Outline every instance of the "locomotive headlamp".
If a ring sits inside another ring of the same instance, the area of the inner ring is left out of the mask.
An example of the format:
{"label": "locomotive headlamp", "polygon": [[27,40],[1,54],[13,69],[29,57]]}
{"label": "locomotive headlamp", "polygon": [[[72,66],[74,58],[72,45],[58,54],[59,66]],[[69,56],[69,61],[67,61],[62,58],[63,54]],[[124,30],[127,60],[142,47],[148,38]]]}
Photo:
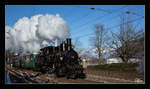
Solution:
{"label": "locomotive headlamp", "polygon": [[63,57],[60,57],[60,60],[63,60]]}

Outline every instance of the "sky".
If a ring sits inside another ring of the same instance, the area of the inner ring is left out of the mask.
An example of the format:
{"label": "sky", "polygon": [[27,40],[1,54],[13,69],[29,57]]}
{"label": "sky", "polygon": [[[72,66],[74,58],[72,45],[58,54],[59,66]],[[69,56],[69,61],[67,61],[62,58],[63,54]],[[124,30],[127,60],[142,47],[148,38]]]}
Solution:
{"label": "sky", "polygon": [[[13,27],[16,22],[20,19],[24,17],[30,17],[39,14],[50,14],[54,15],[59,14],[67,23],[69,27],[70,31],[70,36],[72,39],[73,44],[77,38],[81,43],[81,48],[87,49],[91,47],[89,43],[89,39],[93,34],[94,25],[97,24],[104,24],[104,27],[108,29],[108,33],[111,31],[117,33],[119,28],[120,20],[120,15],[126,13],[124,12],[129,11],[134,14],[130,14],[131,20],[133,23],[137,28],[138,29],[145,29],[145,22],[144,18],[140,18],[143,16],[145,17],[145,6],[143,5],[6,5],[5,8],[5,25]],[[91,8],[96,8],[93,10],[89,8]]]}

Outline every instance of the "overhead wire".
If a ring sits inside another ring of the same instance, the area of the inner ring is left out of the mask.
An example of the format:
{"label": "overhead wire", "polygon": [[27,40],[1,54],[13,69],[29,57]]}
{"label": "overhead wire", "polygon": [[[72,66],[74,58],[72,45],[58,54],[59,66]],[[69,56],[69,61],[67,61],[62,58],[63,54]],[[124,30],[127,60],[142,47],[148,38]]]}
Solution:
{"label": "overhead wire", "polygon": [[[90,14],[94,14],[89,12],[80,17],[80,20],[76,20],[76,21],[81,21],[81,19],[85,19],[85,17],[89,16]],[[100,18],[98,17],[98,18],[94,18],[97,19]],[[105,13],[107,10],[105,10]],[[80,27],[82,27],[81,25]],[[84,24],[86,25],[85,23]],[[106,16],[104,15],[104,16]],[[104,11],[104,10],[103,10]],[[108,12],[107,12],[108,13]],[[72,21],[73,22],[73,21]]]}
{"label": "overhead wire", "polygon": [[85,17],[87,17],[91,14],[93,14],[89,12],[85,14],[76,20],[76,19],[72,21],[71,20],[71,25],[76,22],[81,21],[81,19],[85,19]]}
{"label": "overhead wire", "polygon": [[[140,16],[144,18],[144,16],[140,15]],[[131,14],[132,14],[132,13],[131,12]],[[135,12],[135,14],[136,14],[136,13]],[[118,16],[118,15],[117,14],[117,16]],[[115,15],[115,17],[116,17],[116,16]],[[112,19],[111,18],[111,20],[112,20]],[[110,20],[109,19],[109,21],[110,21]],[[83,30],[82,29],[82,31],[83,31]],[[81,32],[81,31],[80,30],[80,32]]]}
{"label": "overhead wire", "polygon": [[[109,15],[104,15],[101,17],[97,17],[91,20],[90,20],[87,22],[83,24],[78,26],[79,27],[81,28],[86,25],[93,21],[96,21],[97,19],[101,20],[99,19],[104,19],[102,18]],[[128,7],[126,5],[120,8],[115,10],[116,11],[120,11],[122,9]],[[110,15],[113,13],[109,14]],[[118,15],[117,14],[117,16],[118,16]],[[77,31],[77,30],[76,29],[76,31]]]}
{"label": "overhead wire", "polygon": [[[99,15],[98,17],[93,20],[100,18]],[[85,24],[85,23],[79,26],[79,27]],[[82,16],[82,17],[86,18],[83,16]],[[109,12],[108,10],[107,13]],[[88,22],[90,22],[89,20]],[[104,11],[104,10],[103,9],[103,11]],[[105,11],[106,13],[106,10]],[[90,12],[89,11],[89,13],[90,13]],[[91,12],[91,14],[92,14],[92,13]],[[89,14],[88,13],[88,15],[89,15]],[[105,16],[105,15],[104,14],[104,16]],[[81,20],[81,19],[80,18],[80,20]]]}
{"label": "overhead wire", "polygon": [[[107,29],[111,30],[109,29],[115,28],[123,24],[134,22],[140,19],[143,19],[143,16],[140,16],[142,17],[129,21],[124,22],[126,23],[118,24],[117,25],[107,28]],[[80,36],[76,36],[79,38],[90,35],[94,34],[92,33],[88,33],[90,34],[85,34]]]}
{"label": "overhead wire", "polygon": [[[85,14],[80,17],[76,20],[76,19],[70,22],[72,23],[71,26],[74,22],[81,21],[81,19],[86,19],[84,18],[90,15],[90,14],[94,14],[89,12]],[[110,11],[104,10],[102,10],[108,13]],[[80,5],[80,8],[85,8],[85,7],[81,7]],[[86,8],[86,9],[87,9],[88,8]],[[89,9],[90,9],[90,8],[89,7]],[[95,10],[95,12],[96,12],[96,11]]]}

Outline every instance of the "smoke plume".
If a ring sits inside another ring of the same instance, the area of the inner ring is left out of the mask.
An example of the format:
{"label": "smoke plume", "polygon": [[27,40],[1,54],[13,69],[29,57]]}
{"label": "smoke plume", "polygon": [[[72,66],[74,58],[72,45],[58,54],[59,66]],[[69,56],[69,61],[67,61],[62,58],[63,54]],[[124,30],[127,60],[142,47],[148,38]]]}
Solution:
{"label": "smoke plume", "polygon": [[38,52],[42,46],[42,45],[46,45],[50,44],[50,42],[54,41],[56,39],[60,40],[64,40],[65,38],[69,37],[70,32],[67,24],[64,20],[64,19],[59,16],[59,14],[53,15],[48,14],[44,15],[41,14],[33,16],[31,18],[25,17],[22,18],[17,21],[13,27],[7,26],[5,26],[5,50],[11,50],[15,52],[19,52],[17,51],[21,48],[23,49],[23,53],[30,52],[30,53],[34,51],[34,52]]}

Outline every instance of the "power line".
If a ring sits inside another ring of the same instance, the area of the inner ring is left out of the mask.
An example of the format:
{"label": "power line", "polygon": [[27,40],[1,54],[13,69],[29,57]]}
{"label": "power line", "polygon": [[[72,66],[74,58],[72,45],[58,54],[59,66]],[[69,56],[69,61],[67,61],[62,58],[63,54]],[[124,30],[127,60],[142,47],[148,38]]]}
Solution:
{"label": "power line", "polygon": [[[76,11],[72,9],[74,8],[72,8],[68,10],[69,14],[68,13],[64,14],[64,16],[68,17],[72,16],[70,14],[70,13],[73,14],[71,13]],[[67,16],[68,15],[70,16]],[[71,18],[72,18],[73,17],[71,17]]]}
{"label": "power line", "polygon": [[[128,11],[124,12],[128,14],[133,14],[132,12]],[[113,18],[118,17],[121,15],[121,14],[117,15]],[[140,15],[140,18],[142,16],[143,17],[145,16]],[[111,19],[108,21],[113,20],[115,19]],[[137,13],[133,13],[135,14]],[[105,22],[107,22],[106,20]],[[138,14],[138,16],[139,16],[139,15]],[[82,31],[83,31],[83,30],[82,29]]]}
{"label": "power line", "polygon": [[[87,13],[77,19],[80,19],[81,21],[81,19],[86,17],[90,15],[92,13],[89,12]],[[80,21],[75,19],[71,21],[71,25],[75,22]],[[81,7],[82,6],[78,6],[78,8],[83,8],[83,6]],[[73,9],[72,11],[74,11]],[[70,11],[69,13],[71,13]],[[87,8],[86,7],[86,9],[87,9]]]}
{"label": "power line", "polygon": [[72,21],[71,20],[71,25],[76,22],[80,21],[82,19],[83,19],[91,14],[93,14],[89,12],[85,14],[79,18],[77,19],[81,19],[80,20],[76,20],[76,19]]}
{"label": "power line", "polygon": [[99,16],[93,19],[92,19],[87,22],[83,24],[78,26],[79,27],[81,28],[82,27],[90,22],[95,21],[93,20],[101,19],[107,15],[102,15],[104,16],[100,17]]}
{"label": "power line", "polygon": [[100,11],[106,12],[110,14],[113,12],[111,11],[110,11],[103,9],[99,8],[96,10],[102,10]]}
{"label": "power line", "polygon": [[110,28],[114,28],[124,24],[134,22],[138,20],[143,18],[143,16],[134,20],[128,21],[124,23],[113,26],[108,28],[109,29]]}
{"label": "power line", "polygon": [[[143,19],[143,15],[142,17],[129,21],[128,21],[124,23],[120,24],[107,28],[108,29],[116,28],[117,27],[123,24],[134,22],[140,19]],[[94,33],[88,33],[90,34],[86,34],[81,36],[76,36],[79,38],[93,34]]]}
{"label": "power line", "polygon": [[[99,8],[96,8],[96,10],[102,10],[103,11],[111,14],[112,12],[111,10],[111,12],[107,10]],[[115,11],[119,11],[124,8],[128,6],[129,5],[124,5],[124,6],[118,9],[112,10]],[[81,17],[80,21],[83,17],[83,19],[88,16],[90,16],[88,15],[93,13],[89,13],[88,11],[88,13],[82,16]],[[130,13],[138,16],[142,16],[138,14],[133,12],[131,13],[130,11]],[[91,10],[95,10],[95,8],[90,8]],[[83,27],[81,24],[79,27]],[[83,8],[85,7],[81,7],[79,8]],[[82,24],[85,25],[87,24]],[[79,21],[78,19],[77,21]],[[74,22],[73,20],[72,22]],[[97,19],[97,18],[96,17],[96,19]],[[75,20],[75,22],[76,22],[76,21]],[[71,25],[72,25],[72,24],[71,23]]]}
{"label": "power line", "polygon": [[[112,18],[118,17],[122,14],[118,14],[120,15],[116,15],[115,17]],[[114,20],[115,19],[110,19],[109,21]],[[105,21],[105,22],[109,22],[107,21]],[[92,23],[91,25],[93,25]],[[102,21],[101,20],[101,22],[102,22]],[[81,26],[81,28],[82,28],[82,27]],[[82,29],[82,31],[83,31],[83,30]]]}
{"label": "power line", "polygon": [[[94,13],[90,13],[90,11],[87,13],[85,14],[79,18],[78,17],[79,20],[72,21],[70,22],[73,23],[77,21],[81,21],[81,19],[84,19],[91,14],[92,14]],[[104,9],[99,8],[95,10],[101,10],[101,11],[109,13],[110,14],[111,13],[113,13],[109,11]],[[88,9],[89,9],[89,8],[88,7]],[[91,9],[91,8],[90,7],[90,9]],[[93,10],[93,9],[92,8],[92,10]],[[72,25],[72,24],[71,24],[71,25]]]}
{"label": "power line", "polygon": [[[93,7],[89,9],[93,10],[97,10],[102,11],[107,13],[111,13],[111,11],[105,9],[99,8],[95,8]],[[86,7],[81,7],[80,5],[80,8],[84,8]]]}
{"label": "power line", "polygon": [[[95,20],[97,20],[97,19],[103,19],[103,17],[108,16],[108,15],[103,15],[102,17],[96,17],[96,18],[94,18],[94,19],[90,20],[87,22],[81,25],[77,26],[81,28],[84,26]],[[122,9],[127,7],[126,5],[118,9],[114,10],[114,11],[120,11]],[[112,13],[111,13],[112,14]],[[110,15],[110,14],[109,15]]]}
{"label": "power line", "polygon": [[140,15],[134,12],[126,11],[127,14],[132,14],[138,16],[142,16],[145,17],[142,15]]}
{"label": "power line", "polygon": [[[81,28],[84,27],[84,25],[86,25],[89,24],[89,22],[93,21],[93,20],[88,21],[87,23],[85,23],[79,26]],[[128,6],[127,5],[124,5],[124,6],[118,9],[118,8],[114,10],[115,11],[117,10],[117,11],[120,11],[122,9]],[[112,14],[113,13],[107,10],[101,9],[99,7],[98,10],[101,10],[108,13],[111,13]],[[83,18],[84,19],[85,17],[89,16],[89,14],[87,14],[87,15],[85,14],[84,16],[82,16],[82,18],[80,20]],[[106,15],[103,15],[102,17],[95,18],[94,20],[97,20],[97,19],[105,17]],[[95,10],[95,8],[89,8],[93,10],[94,9]],[[91,15],[92,13],[90,13]],[[78,19],[77,21],[79,21]],[[84,8],[82,7],[82,8]],[[89,12],[88,12],[89,13]]]}

